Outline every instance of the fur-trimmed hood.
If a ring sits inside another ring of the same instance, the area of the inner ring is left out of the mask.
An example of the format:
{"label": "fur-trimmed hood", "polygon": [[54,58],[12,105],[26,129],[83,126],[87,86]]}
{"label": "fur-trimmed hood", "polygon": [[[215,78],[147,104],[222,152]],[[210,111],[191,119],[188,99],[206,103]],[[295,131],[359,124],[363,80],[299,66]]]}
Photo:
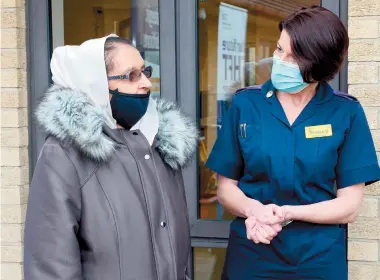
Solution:
{"label": "fur-trimmed hood", "polygon": [[[103,109],[92,105],[86,94],[67,88],[52,86],[45,95],[36,112],[36,116],[39,124],[47,134],[55,136],[61,142],[67,141],[78,148],[81,153],[96,161],[103,162],[107,161],[115,151],[115,147],[116,143],[103,132],[106,125],[106,115]],[[159,127],[157,135],[157,149],[166,163],[175,170],[185,167],[195,154],[198,140],[198,130],[190,119],[182,114],[179,109],[174,103],[158,100],[157,103],[157,110],[159,118]]]}

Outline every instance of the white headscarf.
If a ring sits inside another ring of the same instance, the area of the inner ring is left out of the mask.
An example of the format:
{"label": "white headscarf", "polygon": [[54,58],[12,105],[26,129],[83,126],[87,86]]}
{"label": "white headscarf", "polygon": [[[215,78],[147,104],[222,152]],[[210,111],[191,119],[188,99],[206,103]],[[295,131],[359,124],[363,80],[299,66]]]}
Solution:
{"label": "white headscarf", "polygon": [[[64,87],[70,88],[84,93],[89,97],[93,105],[103,109],[106,117],[106,124],[113,129],[117,128],[116,123],[113,117],[109,99],[109,93],[107,76],[105,64],[104,49],[105,40],[109,37],[118,37],[116,34],[112,34],[101,38],[93,39],[86,41],[79,46],[64,46],[54,49],[51,61],[51,67],[52,77],[54,84]],[[155,102],[151,97],[146,114],[140,120],[131,130],[139,129],[145,136],[151,145],[158,131],[159,120]]]}

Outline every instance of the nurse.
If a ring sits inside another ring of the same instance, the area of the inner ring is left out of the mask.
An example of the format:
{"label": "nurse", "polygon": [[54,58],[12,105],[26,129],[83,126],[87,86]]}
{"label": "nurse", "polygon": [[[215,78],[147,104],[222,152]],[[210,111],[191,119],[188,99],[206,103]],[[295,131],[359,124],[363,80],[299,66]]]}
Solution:
{"label": "nurse", "polygon": [[218,200],[223,206],[237,217],[232,223],[222,279],[237,280],[270,279],[304,279],[347,280],[345,229],[340,225],[355,222],[363,197],[364,187],[380,179],[380,171],[372,137],[362,106],[356,98],[333,90],[328,83],[339,71],[349,46],[347,31],[340,19],[328,10],[316,5],[296,11],[278,25],[281,33],[274,55],[271,78],[263,85],[240,90],[233,97],[221,130],[206,165],[218,174]]}

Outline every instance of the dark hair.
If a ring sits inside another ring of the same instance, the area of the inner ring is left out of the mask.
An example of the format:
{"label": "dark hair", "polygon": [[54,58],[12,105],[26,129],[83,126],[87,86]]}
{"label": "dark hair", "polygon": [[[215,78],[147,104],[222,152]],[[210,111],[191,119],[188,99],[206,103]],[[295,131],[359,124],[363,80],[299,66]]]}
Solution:
{"label": "dark hair", "polygon": [[104,49],[104,55],[106,70],[107,74],[111,72],[112,71],[114,66],[112,53],[115,48],[116,48],[118,44],[121,44],[133,46],[132,42],[128,39],[123,37],[108,37],[105,42]]}
{"label": "dark hair", "polygon": [[346,28],[340,19],[335,14],[328,10],[319,6],[312,6],[299,9],[278,24],[280,31],[286,30],[291,39],[292,50],[296,60],[300,67],[304,81],[309,83],[312,82],[326,82],[332,80],[339,71],[349,47],[349,40]]}

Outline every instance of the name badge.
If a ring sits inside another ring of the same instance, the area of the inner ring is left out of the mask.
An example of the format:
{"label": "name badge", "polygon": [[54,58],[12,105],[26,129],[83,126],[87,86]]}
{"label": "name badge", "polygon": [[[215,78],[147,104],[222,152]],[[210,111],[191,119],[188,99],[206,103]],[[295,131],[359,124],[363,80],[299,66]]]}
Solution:
{"label": "name badge", "polygon": [[313,138],[324,137],[328,137],[332,136],[332,128],[331,124],[326,124],[328,125],[319,125],[315,126],[305,127],[305,134],[306,138]]}

